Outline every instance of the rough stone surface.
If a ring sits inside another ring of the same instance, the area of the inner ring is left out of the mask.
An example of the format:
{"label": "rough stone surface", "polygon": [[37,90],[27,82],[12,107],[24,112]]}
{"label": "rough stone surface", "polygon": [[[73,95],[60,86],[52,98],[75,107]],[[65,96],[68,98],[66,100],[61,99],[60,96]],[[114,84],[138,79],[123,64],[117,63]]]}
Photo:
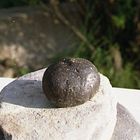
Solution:
{"label": "rough stone surface", "polygon": [[119,104],[117,106],[117,120],[113,135],[111,140],[140,140],[140,126],[138,122],[136,122],[134,117],[128,112],[126,108]]}
{"label": "rough stone surface", "polygon": [[101,82],[100,83],[100,87],[98,92],[92,99],[81,105],[75,107],[63,108],[56,108],[52,107],[44,94],[43,95],[41,82],[43,74],[45,69],[26,75],[18,79],[11,83],[3,89],[0,95],[1,106],[0,111],[0,126],[4,131],[4,135],[9,134],[12,138],[12,140],[47,140],[45,139],[52,140],[108,140],[111,138],[116,122],[116,100],[112,96],[112,88],[110,84],[108,79],[104,76],[100,75]]}
{"label": "rough stone surface", "polygon": [[41,84],[42,77],[46,68],[26,75],[18,79],[11,83],[3,89],[0,95],[1,106],[0,111],[0,140],[47,140],[45,139],[53,140],[140,140],[140,125],[136,122],[134,117],[128,112],[126,108],[119,104],[117,106],[116,100],[112,96],[111,86],[107,78],[100,74],[101,81],[99,93],[89,101],[81,105],[75,107],[65,108],[55,108],[51,106],[49,102],[46,98],[42,91]]}

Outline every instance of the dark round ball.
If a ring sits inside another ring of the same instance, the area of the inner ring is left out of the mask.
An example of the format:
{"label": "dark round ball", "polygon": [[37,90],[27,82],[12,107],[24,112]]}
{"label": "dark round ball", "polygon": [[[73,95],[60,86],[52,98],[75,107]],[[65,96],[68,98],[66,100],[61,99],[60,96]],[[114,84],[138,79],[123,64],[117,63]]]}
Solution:
{"label": "dark round ball", "polygon": [[43,90],[48,99],[57,107],[69,107],[78,105],[82,104],[92,98],[99,88],[100,81],[100,77],[96,68],[91,62],[85,59],[79,58],[66,58],[64,59],[63,59],[54,64],[50,65],[46,70],[43,76],[43,80],[42,82],[43,86]]}

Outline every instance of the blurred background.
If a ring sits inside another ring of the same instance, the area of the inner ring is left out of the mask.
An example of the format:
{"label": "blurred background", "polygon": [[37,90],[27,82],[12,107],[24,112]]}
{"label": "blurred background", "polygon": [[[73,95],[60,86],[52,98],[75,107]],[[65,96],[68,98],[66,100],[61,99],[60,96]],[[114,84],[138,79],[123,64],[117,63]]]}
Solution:
{"label": "blurred background", "polygon": [[18,77],[27,73],[46,67],[51,63],[63,57],[80,57],[85,58],[93,62],[101,73],[107,76],[110,80],[112,85],[116,87],[133,88],[140,89],[140,0],[106,0],[102,1],[96,0],[45,0],[0,0],[0,77]]}

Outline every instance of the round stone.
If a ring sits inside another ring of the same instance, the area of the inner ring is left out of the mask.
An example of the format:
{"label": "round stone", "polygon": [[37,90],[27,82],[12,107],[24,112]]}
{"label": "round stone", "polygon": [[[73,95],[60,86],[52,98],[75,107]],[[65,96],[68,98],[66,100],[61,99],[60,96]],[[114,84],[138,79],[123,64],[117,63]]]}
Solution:
{"label": "round stone", "polygon": [[65,58],[49,66],[44,73],[42,82],[43,90],[49,101],[55,105],[57,107],[70,107],[82,104],[89,100],[95,95],[99,88],[100,82],[100,77],[98,72],[95,66],[89,61],[85,59],[79,58]]}

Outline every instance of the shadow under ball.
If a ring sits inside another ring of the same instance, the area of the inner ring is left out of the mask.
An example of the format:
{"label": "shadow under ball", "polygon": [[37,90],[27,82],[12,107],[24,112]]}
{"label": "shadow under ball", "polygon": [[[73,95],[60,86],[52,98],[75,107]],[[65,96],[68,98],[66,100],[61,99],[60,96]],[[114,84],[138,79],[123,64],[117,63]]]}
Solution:
{"label": "shadow under ball", "polygon": [[79,58],[65,58],[49,66],[44,73],[42,82],[43,90],[46,96],[51,103],[54,104],[55,107],[70,107],[82,104],[89,100],[95,95],[99,88],[100,82],[100,77],[98,72],[95,66],[89,61],[85,59]]}

